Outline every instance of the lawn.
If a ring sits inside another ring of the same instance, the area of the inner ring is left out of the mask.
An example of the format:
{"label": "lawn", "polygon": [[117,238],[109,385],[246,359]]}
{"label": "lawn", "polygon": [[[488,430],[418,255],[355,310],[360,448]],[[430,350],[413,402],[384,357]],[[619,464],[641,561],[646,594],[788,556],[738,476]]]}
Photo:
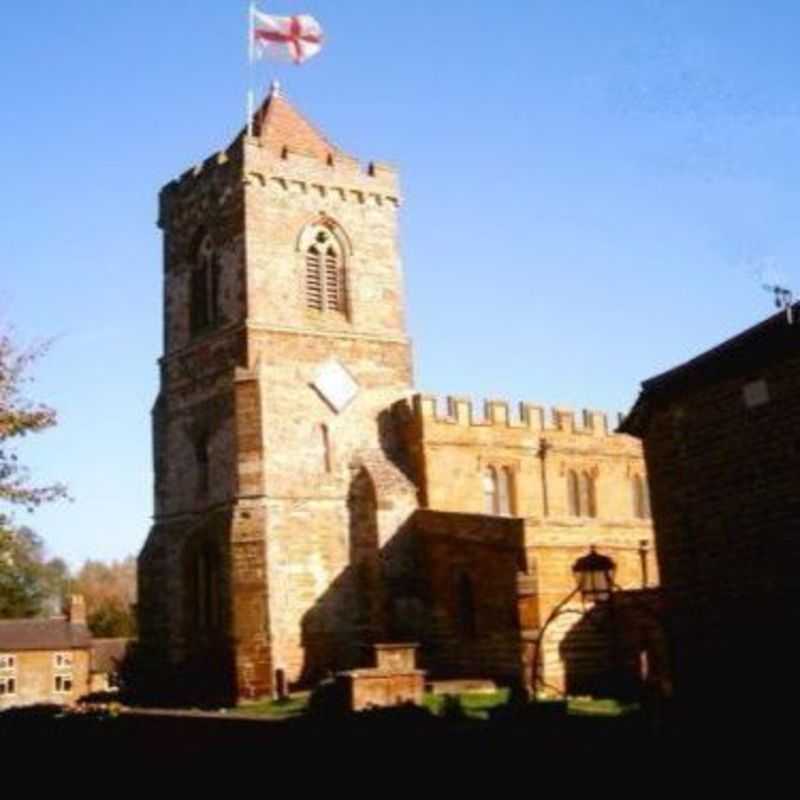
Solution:
{"label": "lawn", "polygon": [[[449,695],[426,693],[423,702],[424,707],[434,715],[441,716],[460,707],[466,716],[475,719],[488,719],[491,710],[506,703],[509,697],[509,692],[506,688],[491,692],[464,693],[457,695]],[[284,700],[267,699],[240,703],[236,710],[228,713],[234,715],[254,715],[274,719],[286,719],[299,716],[306,712],[310,697],[310,692],[294,693]],[[600,716],[611,717],[623,715],[635,710],[635,706],[624,705],[613,699],[597,699],[589,697],[568,698],[567,714],[579,716]],[[539,703],[546,704],[554,701],[543,700]]]}

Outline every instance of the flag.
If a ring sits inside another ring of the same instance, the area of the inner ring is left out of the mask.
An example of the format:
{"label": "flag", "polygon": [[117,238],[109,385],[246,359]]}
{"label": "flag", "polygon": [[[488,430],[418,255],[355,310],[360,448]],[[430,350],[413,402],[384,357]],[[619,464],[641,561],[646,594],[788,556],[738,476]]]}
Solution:
{"label": "flag", "polygon": [[253,57],[258,58],[270,58],[299,64],[313,56],[321,49],[323,34],[320,24],[311,15],[299,15],[288,17],[269,16],[253,9],[252,34]]}

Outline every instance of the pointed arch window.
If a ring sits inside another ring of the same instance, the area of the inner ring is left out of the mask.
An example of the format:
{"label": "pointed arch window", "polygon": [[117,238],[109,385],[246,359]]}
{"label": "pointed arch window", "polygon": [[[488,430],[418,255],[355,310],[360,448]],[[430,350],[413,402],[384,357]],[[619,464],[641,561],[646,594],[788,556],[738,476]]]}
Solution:
{"label": "pointed arch window", "polygon": [[580,492],[578,474],[573,470],[567,471],[567,497],[568,513],[572,516],[580,516],[581,511],[580,498]]}
{"label": "pointed arch window", "polygon": [[189,326],[191,335],[195,335],[204,331],[218,323],[221,319],[219,298],[220,290],[220,264],[210,236],[205,233],[194,250],[190,275],[189,302]]}
{"label": "pointed arch window", "polygon": [[588,471],[578,472],[574,470],[569,470],[566,475],[567,489],[567,506],[569,515],[576,516],[596,517],[596,505],[595,482],[593,477]]}
{"label": "pointed arch window", "polygon": [[322,226],[315,226],[312,232],[311,243],[305,250],[305,302],[308,309],[319,312],[345,313],[346,308],[345,293],[345,270],[343,249],[337,237],[329,230]]}
{"label": "pointed arch window", "polygon": [[511,516],[513,513],[514,500],[513,495],[513,476],[510,467],[504,466],[498,471],[498,508],[497,513],[504,516]]}
{"label": "pointed arch window", "polygon": [[484,501],[484,513],[494,515],[510,516],[514,514],[515,503],[514,498],[514,486],[513,473],[511,467],[505,466],[498,468],[494,466],[487,466],[482,474]]}
{"label": "pointed arch window", "polygon": [[633,507],[635,518],[644,519],[650,518],[651,514],[650,507],[649,490],[646,480],[638,474],[633,476],[632,481]]}
{"label": "pointed arch window", "polygon": [[484,505],[484,512],[487,514],[496,514],[498,502],[498,488],[497,473],[494,467],[490,466],[483,471],[482,479],[483,483]]}
{"label": "pointed arch window", "polygon": [[582,472],[580,478],[580,504],[582,516],[596,517],[595,491],[594,478],[587,472]]}

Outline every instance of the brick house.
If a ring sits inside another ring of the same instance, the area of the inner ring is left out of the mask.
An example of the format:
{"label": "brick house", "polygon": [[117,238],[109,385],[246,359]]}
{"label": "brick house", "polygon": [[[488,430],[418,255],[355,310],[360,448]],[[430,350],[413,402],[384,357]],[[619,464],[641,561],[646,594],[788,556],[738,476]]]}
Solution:
{"label": "brick house", "polygon": [[82,596],[72,596],[64,617],[48,619],[22,619],[0,620],[0,710],[14,706],[44,703],[64,705],[71,704],[89,691],[91,650],[91,636],[86,623],[85,605]]}
{"label": "brick house", "polygon": [[[421,666],[432,675],[483,677],[528,682],[532,648],[550,611],[574,586],[571,564],[593,545],[617,561],[617,580],[625,589],[652,586],[658,582],[641,445],[632,437],[611,432],[604,414],[522,405],[518,414],[502,401],[488,401],[481,416],[466,399],[448,398],[445,405],[414,391],[411,343],[407,332],[398,224],[401,197],[397,170],[382,162],[363,165],[325,138],[274,86],[252,123],[226,148],[167,184],[160,193],[159,224],[164,236],[164,352],[160,362],[160,390],[153,409],[155,521],[138,559],[140,649],[158,676],[172,670],[184,684],[192,674],[208,687],[218,680],[234,698],[266,694],[279,685],[310,684],[329,671],[361,666],[375,642],[419,641]],[[547,682],[562,688],[569,684],[562,643],[570,628],[553,627],[541,652]]]}
{"label": "brick house", "polygon": [[656,542],[664,596],[670,612],[675,693],[685,704],[737,697],[737,704],[793,679],[793,666],[784,651],[788,633],[798,628],[797,588],[800,565],[800,488],[800,327],[781,312],[674,369],[643,382],[641,394],[621,429],[642,439],[651,485]]}

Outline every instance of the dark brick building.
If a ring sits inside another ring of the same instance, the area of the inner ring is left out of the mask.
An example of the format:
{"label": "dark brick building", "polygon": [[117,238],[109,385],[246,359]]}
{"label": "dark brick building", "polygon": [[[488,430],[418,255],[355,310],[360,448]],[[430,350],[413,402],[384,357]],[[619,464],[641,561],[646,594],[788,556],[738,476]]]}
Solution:
{"label": "dark brick building", "polygon": [[800,549],[800,324],[791,325],[783,312],[772,317],[682,365],[644,382],[640,396],[621,429],[642,438],[650,483],[658,560],[670,620],[675,694],[685,702],[758,698],[757,703],[792,677],[787,634],[796,627],[798,616],[797,590]]}

